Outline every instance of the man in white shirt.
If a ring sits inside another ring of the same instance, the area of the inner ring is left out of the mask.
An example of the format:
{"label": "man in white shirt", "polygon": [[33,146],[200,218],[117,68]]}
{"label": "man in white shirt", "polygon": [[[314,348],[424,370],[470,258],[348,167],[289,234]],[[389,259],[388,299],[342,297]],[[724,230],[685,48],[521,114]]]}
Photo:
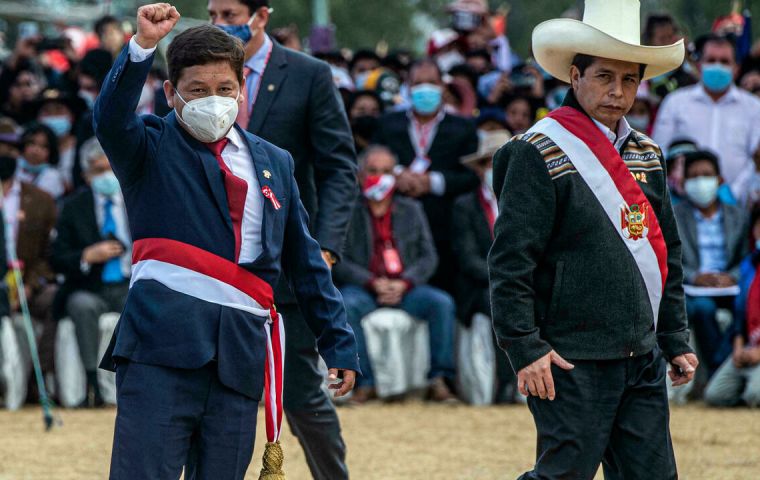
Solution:
{"label": "man in white shirt", "polygon": [[733,194],[741,202],[746,202],[749,185],[755,171],[754,159],[760,146],[760,131],[757,127],[760,121],[760,99],[734,86],[734,79],[738,71],[735,47],[731,41],[724,37],[709,35],[698,41],[700,55],[699,64],[701,79],[699,84],[678,90],[665,97],[654,126],[653,139],[665,149],[677,138],[692,138],[701,149],[707,149],[719,156],[721,171]]}

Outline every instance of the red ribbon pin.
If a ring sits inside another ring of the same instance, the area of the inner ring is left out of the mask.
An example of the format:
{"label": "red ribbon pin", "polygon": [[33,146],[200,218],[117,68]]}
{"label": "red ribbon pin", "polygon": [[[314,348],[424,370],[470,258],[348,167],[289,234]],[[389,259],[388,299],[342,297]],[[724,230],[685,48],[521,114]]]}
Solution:
{"label": "red ribbon pin", "polygon": [[269,186],[265,186],[263,187],[262,188],[262,193],[265,197],[271,201],[273,206],[275,210],[279,210],[281,207],[281,205],[277,199],[274,193]]}

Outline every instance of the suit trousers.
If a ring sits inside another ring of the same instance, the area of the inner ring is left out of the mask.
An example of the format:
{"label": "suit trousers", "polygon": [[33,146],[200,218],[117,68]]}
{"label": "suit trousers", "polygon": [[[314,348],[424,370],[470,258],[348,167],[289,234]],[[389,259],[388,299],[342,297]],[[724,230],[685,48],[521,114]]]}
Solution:
{"label": "suit trousers", "polygon": [[648,354],[619,360],[591,361],[570,361],[576,367],[568,372],[552,365],[552,371],[556,392],[555,401],[543,400],[534,396],[529,397],[528,404],[537,428],[537,459],[533,470],[521,476],[521,480],[546,479],[593,480],[601,462],[606,480],[669,480],[677,478],[675,459],[669,429],[669,411],[665,380],[666,363],[659,349],[655,349]]}
{"label": "suit trousers", "polygon": [[337,480],[348,479],[348,470],[345,462],[346,447],[342,437],[340,424],[334,404],[322,388],[324,376],[318,367],[319,355],[316,346],[316,339],[296,304],[288,303],[277,306],[284,319],[286,349],[285,354],[284,385],[283,403],[287,420],[293,434],[299,439],[312,475],[315,480]]}
{"label": "suit trousers", "polygon": [[259,402],[220,384],[215,361],[199,369],[177,369],[119,360],[116,367],[117,411],[110,474],[110,480],[177,480],[185,467],[185,478],[189,480],[243,480],[253,452]]}

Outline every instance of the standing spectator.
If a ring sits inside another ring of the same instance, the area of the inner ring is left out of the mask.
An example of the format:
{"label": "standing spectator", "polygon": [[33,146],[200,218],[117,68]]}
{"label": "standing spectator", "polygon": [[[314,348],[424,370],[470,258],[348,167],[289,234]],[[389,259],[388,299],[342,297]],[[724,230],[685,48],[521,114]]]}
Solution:
{"label": "standing spectator", "polygon": [[18,67],[14,69],[7,62],[2,68],[0,75],[0,113],[10,117],[20,124],[26,123],[33,118],[27,105],[37,97],[46,84],[42,70],[33,62],[29,60],[20,61]]}
{"label": "standing spectator", "polygon": [[373,51],[369,49],[358,49],[353,55],[349,64],[349,72],[355,83],[363,83],[359,80],[373,70],[381,67],[381,58]]}
{"label": "standing spectator", "polygon": [[[509,141],[511,134],[505,130],[488,131],[482,135],[478,151],[473,154],[463,157],[462,162],[475,171],[481,182],[480,189],[459,196],[454,203],[452,229],[452,250],[458,263],[460,272],[456,284],[456,302],[458,309],[458,317],[468,328],[471,324],[472,318],[477,312],[491,318],[487,256],[493,242],[493,231],[495,219],[498,215],[498,207],[496,197],[493,191],[493,176],[492,159],[497,150]],[[496,403],[512,402],[516,391],[513,385],[514,376],[505,353],[495,344],[497,377]]]}
{"label": "standing spectator", "polygon": [[727,358],[709,382],[705,391],[705,401],[711,406],[734,406],[742,402],[753,407],[760,407],[760,276],[757,272],[760,261],[760,210],[756,207],[752,214],[752,236],[755,241],[753,252],[745,258],[740,267],[740,282],[741,292],[736,301],[735,319],[731,335],[733,344],[732,356]]}
{"label": "standing spectator", "polygon": [[524,96],[513,96],[506,99],[504,110],[507,124],[509,129],[514,135],[525,133],[533,124],[535,120],[535,109],[530,99]]}
{"label": "standing spectator", "polygon": [[454,373],[454,346],[455,304],[447,293],[426,284],[435,270],[438,260],[423,209],[417,202],[409,198],[394,196],[395,180],[393,172],[397,162],[392,152],[385,146],[370,146],[361,154],[359,178],[363,188],[363,197],[355,208],[345,247],[345,259],[334,268],[334,277],[342,293],[349,321],[357,338],[362,374],[357,380],[357,388],[354,399],[359,404],[374,396],[374,380],[361,324],[362,318],[381,306],[396,307],[429,324],[431,361],[429,396],[432,401],[449,401],[455,399],[445,381],[453,382]]}
{"label": "standing spectator", "polygon": [[369,144],[375,133],[378,124],[378,120],[382,114],[384,109],[384,105],[380,97],[373,91],[364,90],[353,93],[349,98],[346,107],[357,153],[361,153]]}
{"label": "standing spectator", "polygon": [[[674,18],[669,14],[650,14],[646,20],[643,36],[643,44],[653,46],[666,46],[677,42],[682,36],[679,28]],[[697,81],[692,73],[694,67],[685,59],[683,64],[675,70],[647,81],[650,92],[658,98],[662,99],[670,93],[685,86],[693,85]]]}
{"label": "standing spectator", "polygon": [[[426,59],[415,64],[410,71],[410,85],[412,106],[410,110],[390,113],[381,118],[375,138],[375,142],[388,146],[399,160],[398,174],[396,186],[399,193],[422,200],[439,257],[446,260],[452,258],[450,242],[451,214],[454,197],[475,189],[479,183],[477,176],[460,163],[460,158],[477,150],[478,140],[475,126],[469,121],[457,116],[445,113],[442,107],[443,82],[439,68],[433,61]],[[455,277],[455,262],[445,261],[440,263],[431,284],[453,293],[453,281]]]}
{"label": "standing spectator", "polygon": [[702,148],[718,153],[721,171],[733,194],[741,202],[745,202],[750,181],[755,168],[753,160],[760,146],[760,129],[756,128],[760,121],[760,99],[736,87],[733,83],[737,70],[735,46],[728,38],[709,35],[699,40],[699,68],[701,75],[701,83],[678,90],[666,97],[659,111],[653,131],[654,140],[661,145],[669,145],[675,139],[681,137],[691,138]]}
{"label": "standing spectator", "polygon": [[52,246],[52,265],[58,273],[65,275],[65,281],[56,300],[56,317],[69,316],[75,325],[80,354],[87,376],[88,394],[84,406],[103,406],[97,380],[99,336],[98,322],[101,315],[108,312],[122,312],[128,291],[131,268],[131,240],[124,203],[118,181],[97,139],[93,138],[84,143],[81,153],[82,168],[88,186],[66,199],[56,227],[57,235]]}
{"label": "standing spectator", "polygon": [[[51,314],[51,308],[56,290],[56,285],[52,270],[48,262],[50,236],[56,220],[56,206],[52,196],[31,184],[21,181],[14,174],[17,167],[17,157],[0,156],[0,179],[3,195],[1,202],[6,237],[5,242],[6,248],[15,248],[16,254],[22,274],[29,309],[36,328],[41,330],[38,347],[43,373],[51,372],[54,367],[53,353],[56,325]],[[13,313],[21,311],[18,302],[10,307]],[[16,300],[18,295],[12,295]]]}
{"label": "standing spectator", "polygon": [[[356,163],[353,140],[344,107],[334,83],[329,65],[299,52],[284,48],[265,33],[270,14],[269,0],[209,0],[208,7],[211,22],[241,40],[245,46],[246,97],[238,116],[238,123],[250,132],[291,153],[295,166],[295,176],[303,203],[311,219],[310,230],[321,247],[325,262],[332,267],[339,259],[356,193]],[[287,338],[285,360],[284,410],[292,431],[299,439],[312,475],[316,479],[339,480],[349,478],[345,460],[345,447],[335,407],[322,389],[323,377],[318,366],[319,356],[314,322],[306,322],[287,284],[283,280],[275,291],[275,301],[282,316]]]}
{"label": "standing spectator", "polygon": [[116,58],[125,44],[125,33],[119,20],[113,16],[107,15],[98,19],[94,25],[95,32],[100,42],[101,48],[108,51],[114,60]]}
{"label": "standing spectator", "polygon": [[77,139],[75,135],[75,127],[79,118],[86,109],[85,101],[78,97],[57,89],[47,89],[42,92],[35,105],[36,117],[38,122],[49,127],[55,133],[58,143],[59,160],[56,167],[63,178],[66,189],[70,190],[73,185],[73,175],[77,143]]}
{"label": "standing spectator", "polygon": [[[684,189],[687,200],[675,206],[674,211],[682,243],[682,261],[685,284],[701,287],[728,287],[737,285],[740,265],[747,252],[747,220],[745,212],[740,207],[724,204],[718,197],[718,187],[722,181],[716,155],[705,151],[686,153],[684,164]],[[730,339],[725,338],[716,320],[717,308],[733,306],[733,297],[690,296],[686,295],[687,316],[696,336],[703,362],[711,376],[730,352]]]}
{"label": "standing spectator", "polygon": [[65,191],[65,185],[63,177],[56,167],[59,161],[58,140],[54,132],[48,127],[41,124],[34,123],[27,126],[21,138],[22,148],[18,166],[19,170],[17,174],[20,180],[33,184],[46,192],[56,199],[62,196]]}

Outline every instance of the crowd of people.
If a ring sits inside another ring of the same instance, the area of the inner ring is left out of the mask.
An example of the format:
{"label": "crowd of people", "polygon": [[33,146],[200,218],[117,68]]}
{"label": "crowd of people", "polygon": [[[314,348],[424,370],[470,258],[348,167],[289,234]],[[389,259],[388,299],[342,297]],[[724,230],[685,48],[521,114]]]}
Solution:
{"label": "crowd of people", "polygon": [[[443,402],[456,401],[456,323],[466,330],[475,314],[491,315],[487,260],[498,210],[493,186],[492,155],[512,137],[523,134],[538,120],[561,105],[570,87],[547,75],[532,59],[519,57],[509,46],[504,16],[491,13],[483,0],[455,0],[449,7],[451,25],[433,32],[424,56],[401,50],[380,53],[371,48],[313,53],[330,66],[335,86],[342,97],[357,154],[359,191],[341,260],[332,270],[358,341],[362,373],[352,400],[358,405],[375,397],[373,373],[360,320],[380,307],[395,307],[430,325],[429,399]],[[5,249],[23,274],[24,292],[36,329],[43,373],[52,373],[57,321],[65,317],[72,319],[89,392],[82,406],[102,405],[97,378],[100,315],[122,310],[129,288],[132,243],[119,183],[92,129],[93,106],[114,60],[132,37],[128,22],[106,16],[94,23],[92,36],[61,27],[61,42],[53,42],[29,28],[20,31],[15,46],[0,68],[0,173]],[[688,318],[704,372],[703,384],[690,394],[716,406],[760,405],[760,278],[755,276],[760,259],[760,48],[741,53],[736,44],[737,20],[733,17],[690,43],[681,69],[642,83],[627,123],[662,146],[682,245]],[[143,87],[137,112],[162,116],[170,112],[162,85],[168,73],[156,67]],[[683,34],[670,14],[649,15],[643,33],[644,45],[670,45]],[[495,403],[520,401],[506,355],[496,348]],[[9,301],[4,314],[19,315],[21,302],[10,272],[6,278]],[[271,41],[301,49],[295,30],[285,29],[271,32]],[[636,171],[637,181],[646,182],[646,167]]]}

